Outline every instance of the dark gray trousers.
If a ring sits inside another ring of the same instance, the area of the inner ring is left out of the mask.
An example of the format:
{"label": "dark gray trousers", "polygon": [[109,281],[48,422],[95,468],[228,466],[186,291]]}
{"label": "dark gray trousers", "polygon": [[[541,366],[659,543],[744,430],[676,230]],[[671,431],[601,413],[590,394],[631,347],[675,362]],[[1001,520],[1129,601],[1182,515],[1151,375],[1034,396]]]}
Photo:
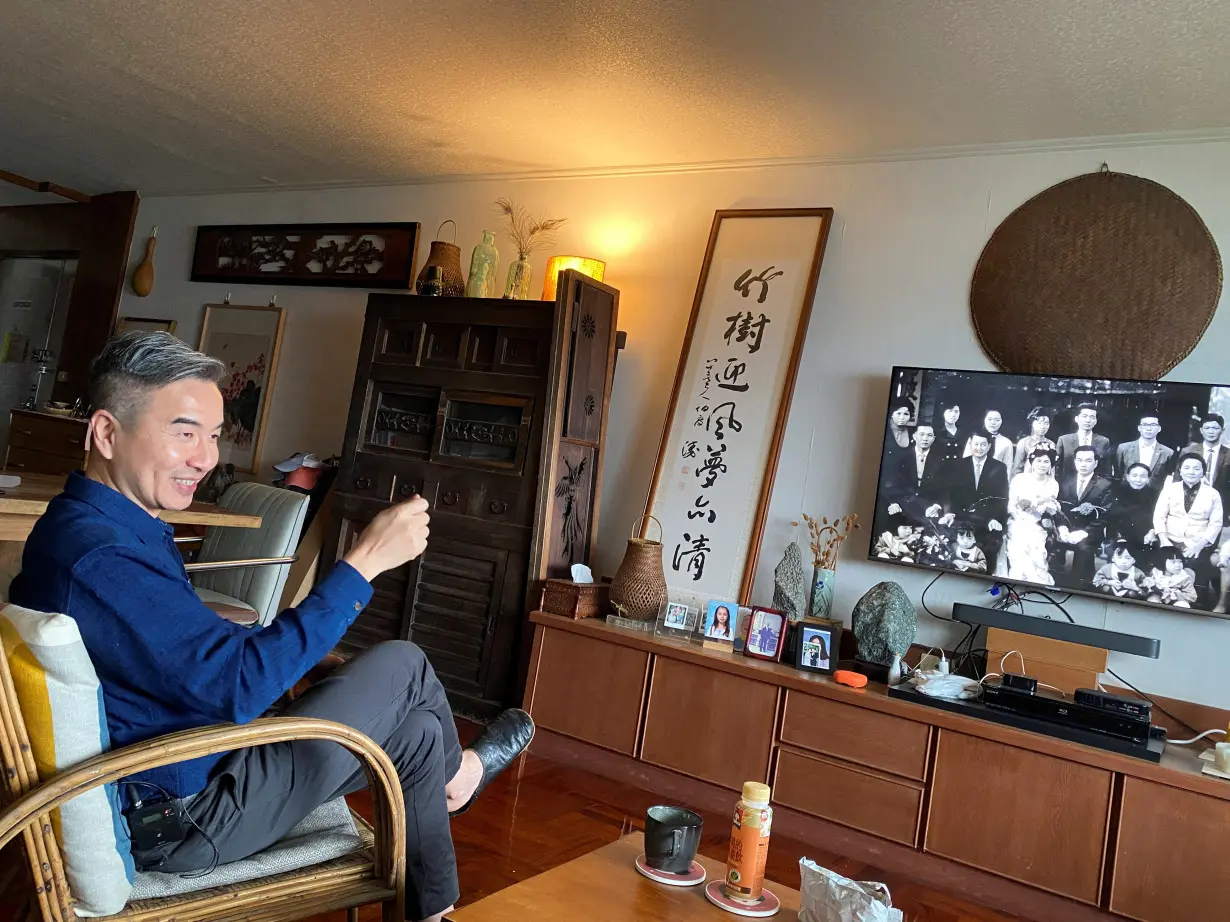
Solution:
{"label": "dark gray trousers", "polygon": [[[407,919],[423,919],[442,911],[459,898],[459,887],[444,786],[460,768],[462,751],[444,690],[422,651],[411,642],[391,641],[374,646],[351,659],[275,715],[322,718],[345,724],[366,734],[384,749],[398,770],[406,806]],[[354,754],[332,742],[308,740],[247,748],[231,753],[216,767],[206,788],[190,802],[189,813],[217,847],[221,864],[244,858],[273,844],[323,802],[366,788],[367,778]],[[193,830],[157,870],[177,872],[208,868],[214,854],[211,846],[197,830]]]}

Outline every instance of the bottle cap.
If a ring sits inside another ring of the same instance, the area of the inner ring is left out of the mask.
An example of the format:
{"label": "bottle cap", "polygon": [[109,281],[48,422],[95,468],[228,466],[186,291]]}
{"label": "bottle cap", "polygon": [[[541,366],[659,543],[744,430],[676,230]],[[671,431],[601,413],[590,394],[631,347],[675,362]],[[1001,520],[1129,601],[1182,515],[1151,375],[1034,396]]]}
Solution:
{"label": "bottle cap", "polygon": [[769,786],[762,783],[749,781],[744,783],[742,790],[742,799],[749,804],[768,804],[770,800],[771,790]]}

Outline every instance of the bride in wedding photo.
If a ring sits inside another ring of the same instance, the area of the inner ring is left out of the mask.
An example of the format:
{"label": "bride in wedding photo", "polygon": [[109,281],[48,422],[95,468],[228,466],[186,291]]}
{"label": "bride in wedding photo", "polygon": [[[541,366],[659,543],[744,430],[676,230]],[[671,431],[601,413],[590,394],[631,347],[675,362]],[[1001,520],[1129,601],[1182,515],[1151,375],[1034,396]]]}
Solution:
{"label": "bride in wedding photo", "polygon": [[1047,532],[1042,520],[1059,513],[1060,507],[1058,500],[1059,484],[1052,475],[1058,456],[1052,442],[1042,440],[1035,445],[1026,458],[1024,470],[1012,478],[1009,489],[1008,514],[1005,548],[1008,568],[1007,577],[1047,585],[1054,585],[1054,580],[1050,573],[1047,549]]}

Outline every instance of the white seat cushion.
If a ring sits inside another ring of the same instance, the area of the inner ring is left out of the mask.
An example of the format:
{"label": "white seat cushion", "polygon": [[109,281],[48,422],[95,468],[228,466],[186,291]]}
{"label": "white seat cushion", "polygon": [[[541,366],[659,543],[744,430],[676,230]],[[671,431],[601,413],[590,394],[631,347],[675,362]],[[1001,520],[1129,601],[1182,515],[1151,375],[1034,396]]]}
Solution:
{"label": "white seat cushion", "polygon": [[224,593],[201,587],[194,587],[196,593],[201,601],[207,605],[228,605],[251,612],[255,615],[256,609],[239,599]]}
{"label": "white seat cushion", "polygon": [[245,859],[221,865],[208,875],[186,879],[175,873],[137,872],[130,897],[136,900],[168,897],[261,878],[311,866],[338,858],[359,848],[362,842],[344,798],[338,798],[320,806],[293,828],[287,836],[264,851]]}

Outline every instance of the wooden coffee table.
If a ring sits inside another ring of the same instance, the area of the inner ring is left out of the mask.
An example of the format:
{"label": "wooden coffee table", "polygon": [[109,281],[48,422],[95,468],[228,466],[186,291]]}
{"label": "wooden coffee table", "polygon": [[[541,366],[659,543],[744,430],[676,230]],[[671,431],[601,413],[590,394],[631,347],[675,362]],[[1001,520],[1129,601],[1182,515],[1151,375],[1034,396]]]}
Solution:
{"label": "wooden coffee table", "polygon": [[[741,917],[725,912],[706,901],[703,885],[687,888],[657,884],[638,874],[633,863],[643,850],[643,835],[636,832],[602,848],[494,894],[445,917],[452,922],[524,922],[530,918],[542,922],[626,922],[649,920],[665,922],[733,922]],[[769,881],[768,886],[781,899],[782,909],[773,919],[785,922],[798,922],[799,892]],[[710,881],[725,874],[725,864],[699,855],[697,859],[706,869]]]}

